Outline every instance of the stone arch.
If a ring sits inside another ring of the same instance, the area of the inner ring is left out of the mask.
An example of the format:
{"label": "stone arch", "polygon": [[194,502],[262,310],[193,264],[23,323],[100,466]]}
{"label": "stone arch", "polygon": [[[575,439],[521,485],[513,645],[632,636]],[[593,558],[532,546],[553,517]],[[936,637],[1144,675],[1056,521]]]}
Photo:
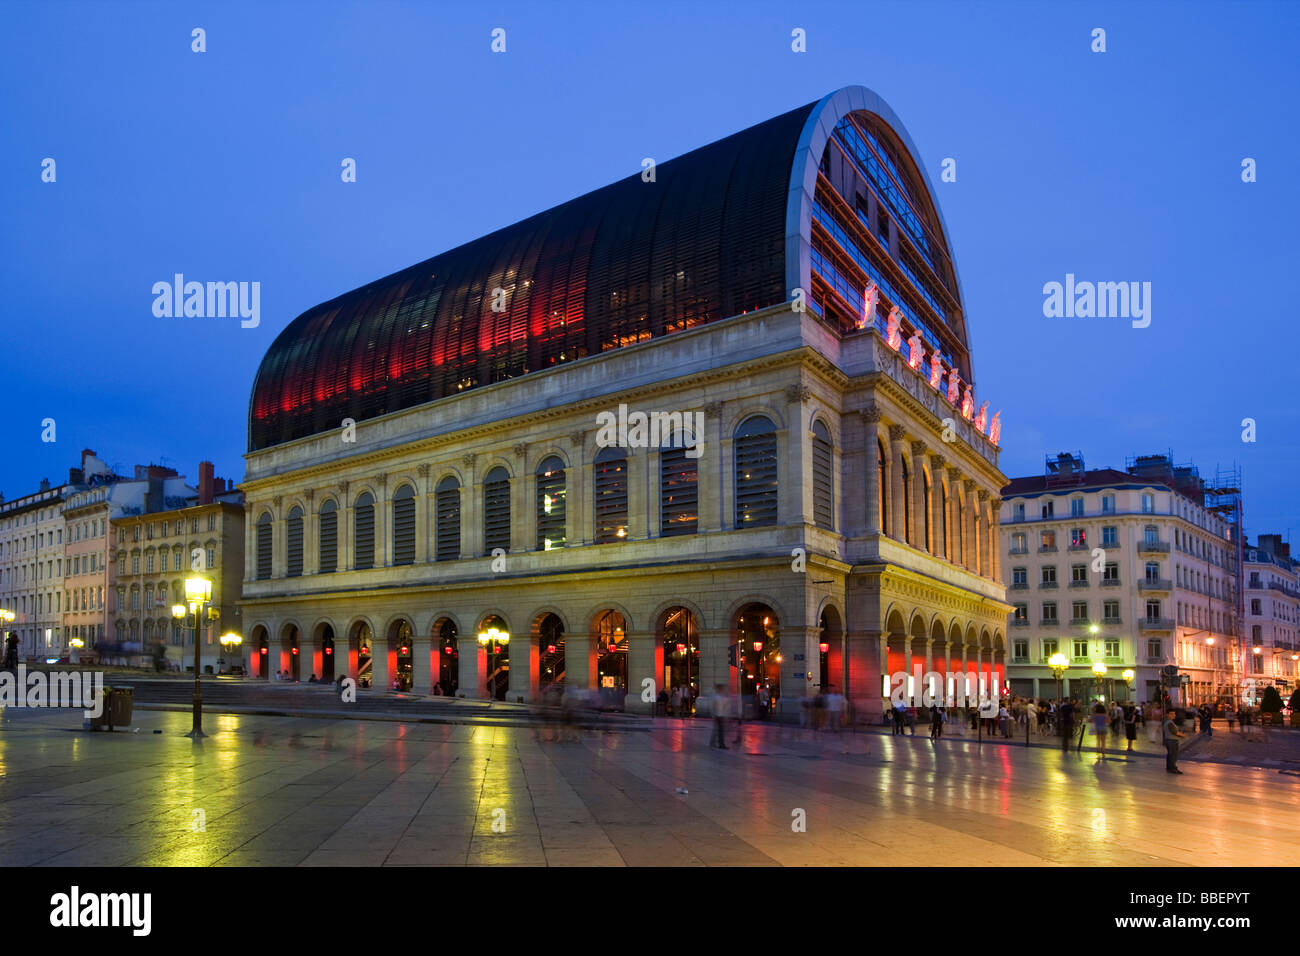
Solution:
{"label": "stone arch", "polygon": [[291,618],[281,622],[278,631],[279,666],[278,670],[287,672],[292,680],[300,680],[303,668],[301,660],[302,656],[303,631],[298,619]]}
{"label": "stone arch", "polygon": [[736,619],[742,609],[751,604],[762,604],[771,608],[783,626],[788,626],[794,617],[788,614],[782,603],[775,598],[759,594],[750,594],[731,603],[724,619],[726,625],[729,629],[734,630]]}
{"label": "stone arch", "polygon": [[776,431],[780,432],[789,428],[786,416],[777,411],[775,407],[760,400],[748,402],[737,409],[729,410],[730,417],[726,426],[722,431],[722,438],[727,439],[733,437],[735,432],[747,419],[757,416],[763,416],[771,420]]}
{"label": "stone arch", "polygon": [[698,604],[691,600],[678,598],[663,601],[655,608],[648,619],[652,624],[656,635],[662,639],[663,629],[669,612],[676,608],[681,607],[686,609],[694,616],[697,629],[702,630],[706,629],[706,622],[704,614]]}
{"label": "stone arch", "polygon": [[436,489],[440,483],[449,477],[455,479],[458,485],[463,488],[466,482],[465,477],[460,470],[452,466],[445,466],[434,473],[431,487]]}
{"label": "stone arch", "polygon": [[484,462],[484,466],[479,473],[483,478],[492,472],[495,468],[500,467],[506,472],[508,478],[513,482],[518,476],[518,469],[514,467],[512,462],[499,455],[493,455]]}

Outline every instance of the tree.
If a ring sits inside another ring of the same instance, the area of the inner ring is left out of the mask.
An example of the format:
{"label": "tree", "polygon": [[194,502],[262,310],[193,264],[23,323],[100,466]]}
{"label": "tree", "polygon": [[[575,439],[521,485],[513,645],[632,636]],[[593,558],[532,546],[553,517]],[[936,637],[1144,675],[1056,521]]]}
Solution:
{"label": "tree", "polygon": [[1261,711],[1265,713],[1280,713],[1283,707],[1283,702],[1280,694],[1276,687],[1270,685],[1265,688],[1260,706]]}
{"label": "tree", "polygon": [[1290,702],[1290,707],[1293,713],[1300,712],[1300,688],[1299,688],[1291,695]]}

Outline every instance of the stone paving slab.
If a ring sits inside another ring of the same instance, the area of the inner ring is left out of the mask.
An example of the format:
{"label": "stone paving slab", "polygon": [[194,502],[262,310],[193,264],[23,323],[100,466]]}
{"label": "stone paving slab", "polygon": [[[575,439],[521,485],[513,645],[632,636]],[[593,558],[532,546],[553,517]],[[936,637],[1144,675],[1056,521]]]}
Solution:
{"label": "stone paving slab", "polygon": [[[530,728],[211,714],[206,741],[188,740],[189,714],[137,711],[138,733],[85,733],[73,712],[8,710],[0,714],[0,865],[360,866],[732,866],[1291,865],[1300,854],[1300,776],[1186,759],[1184,776],[1169,776],[1151,755],[1062,754],[1056,747],[870,734],[818,735],[770,725],[746,724],[739,748],[710,749],[708,722],[647,721],[648,733],[587,732],[576,741],[552,742]],[[195,809],[203,809],[204,828],[194,829]]]}

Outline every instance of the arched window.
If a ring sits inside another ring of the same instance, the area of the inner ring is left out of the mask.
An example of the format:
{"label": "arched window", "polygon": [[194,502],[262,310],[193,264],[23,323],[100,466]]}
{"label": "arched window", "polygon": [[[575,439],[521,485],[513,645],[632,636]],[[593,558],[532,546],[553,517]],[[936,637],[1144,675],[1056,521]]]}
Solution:
{"label": "arched window", "polygon": [[887,533],[889,526],[888,505],[889,501],[888,484],[888,460],[883,443],[878,440],[877,445],[877,472],[878,503],[880,518],[879,530],[883,533]]}
{"label": "arched window", "polygon": [[415,515],[415,493],[410,484],[403,484],[395,493],[392,500],[392,565],[409,565],[414,563],[415,555],[416,522]]}
{"label": "arched window", "polygon": [[317,573],[334,573],[337,569],[338,516],[336,503],[332,500],[327,500],[322,504],[319,515],[318,548],[319,553]]}
{"label": "arched window", "polygon": [[678,447],[663,450],[660,455],[660,536],[672,536],[696,533],[698,525],[698,457],[688,457],[686,448]]}
{"label": "arched window", "polygon": [[368,492],[362,492],[354,504],[354,549],[355,559],[354,568],[359,569],[369,569],[374,567],[375,536],[375,510],[373,496]]}
{"label": "arched window", "polygon": [[269,512],[263,512],[257,521],[256,538],[256,580],[266,580],[270,578],[272,573],[272,520]]}
{"label": "arched window", "polygon": [[483,511],[484,545],[485,552],[490,554],[494,549],[500,548],[508,551],[510,547],[510,482],[508,473],[504,467],[496,466],[485,476],[483,484]]}
{"label": "arched window", "polygon": [[833,453],[830,433],[824,421],[818,420],[813,423],[812,437],[813,516],[815,525],[830,530],[835,530],[832,475]]}
{"label": "arched window", "polygon": [[558,456],[549,456],[537,468],[537,497],[536,502],[537,550],[547,550],[564,547],[566,539],[566,479],[564,463]]}
{"label": "arched window", "polygon": [[460,541],[461,525],[460,498],[460,486],[456,477],[448,475],[439,482],[435,490],[436,524],[436,561],[455,560],[459,558],[461,549]]}
{"label": "arched window", "polygon": [[626,540],[628,521],[628,485],[627,476],[628,464],[625,450],[618,447],[606,447],[599,452],[594,461],[594,505],[595,527],[594,540],[596,544],[609,543]]}
{"label": "arched window", "polygon": [[735,525],[739,528],[777,524],[778,517],[778,474],[776,429],[771,420],[763,416],[754,416],[741,423],[734,433],[733,453],[735,462]]}
{"label": "arched window", "polygon": [[286,576],[291,577],[301,576],[303,572],[303,510],[296,504],[289,512],[286,528],[287,562]]}

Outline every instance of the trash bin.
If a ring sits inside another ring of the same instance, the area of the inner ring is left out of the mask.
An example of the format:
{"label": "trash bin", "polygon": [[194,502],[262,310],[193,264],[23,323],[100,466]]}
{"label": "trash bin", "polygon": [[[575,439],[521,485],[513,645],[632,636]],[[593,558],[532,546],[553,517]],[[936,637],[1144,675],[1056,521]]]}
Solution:
{"label": "trash bin", "polygon": [[131,725],[133,710],[133,686],[114,686],[111,690],[108,703],[108,725],[110,730],[116,727],[122,727]]}

